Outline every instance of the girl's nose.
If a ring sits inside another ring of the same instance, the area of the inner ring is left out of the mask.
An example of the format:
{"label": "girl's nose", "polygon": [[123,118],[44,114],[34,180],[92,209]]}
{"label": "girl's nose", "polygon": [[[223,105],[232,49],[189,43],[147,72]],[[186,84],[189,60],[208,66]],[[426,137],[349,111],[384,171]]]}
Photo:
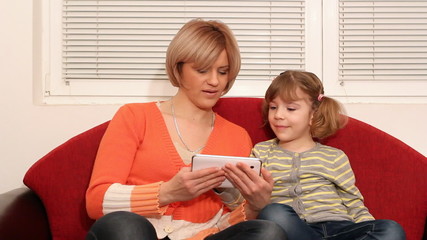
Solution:
{"label": "girl's nose", "polygon": [[285,111],[281,110],[283,109],[279,107],[276,109],[275,115],[274,113],[274,116],[276,119],[280,119],[281,120],[285,118]]}

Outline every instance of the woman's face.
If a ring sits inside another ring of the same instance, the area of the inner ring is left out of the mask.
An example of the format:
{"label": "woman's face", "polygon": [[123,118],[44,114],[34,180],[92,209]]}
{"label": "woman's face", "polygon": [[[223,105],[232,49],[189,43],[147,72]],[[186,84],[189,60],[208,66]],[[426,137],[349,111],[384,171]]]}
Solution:
{"label": "woman's face", "polygon": [[222,95],[224,90],[227,85],[228,81],[229,66],[227,53],[224,49],[211,67],[207,69],[198,69],[194,67],[195,63],[184,63],[182,67],[180,91],[184,92],[187,97],[197,106],[204,109],[212,108]]}

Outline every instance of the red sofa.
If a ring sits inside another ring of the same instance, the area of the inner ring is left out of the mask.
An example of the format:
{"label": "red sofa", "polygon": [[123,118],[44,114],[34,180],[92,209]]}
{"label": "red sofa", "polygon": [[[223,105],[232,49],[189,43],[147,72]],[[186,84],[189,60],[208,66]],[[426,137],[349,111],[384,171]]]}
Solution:
{"label": "red sofa", "polygon": [[[37,162],[29,169],[24,178],[24,182],[27,188],[16,189],[0,195],[0,239],[11,240],[31,239],[78,240],[83,238],[93,222],[87,215],[85,208],[85,191],[89,181],[93,163],[99,143],[108,124],[108,121],[76,136],[53,150]],[[425,239],[427,208],[427,158],[399,140],[363,122],[350,118],[348,125],[333,136],[326,139],[322,143],[342,149],[347,153],[356,176],[357,184],[365,198],[365,203],[375,217],[379,219],[392,219],[400,223],[406,231],[407,239],[412,240]],[[246,128],[251,136],[254,143],[274,137],[271,130],[262,126],[261,111],[262,98],[222,98],[214,109],[224,117]]]}

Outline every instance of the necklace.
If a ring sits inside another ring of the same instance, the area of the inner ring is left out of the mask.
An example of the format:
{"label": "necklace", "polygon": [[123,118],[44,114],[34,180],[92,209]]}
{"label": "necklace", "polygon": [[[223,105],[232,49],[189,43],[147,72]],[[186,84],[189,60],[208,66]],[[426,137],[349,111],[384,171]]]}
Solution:
{"label": "necklace", "polygon": [[[202,150],[205,146],[206,145],[201,146],[201,147],[193,151],[189,148],[183,139],[183,138],[180,132],[178,124],[176,119],[174,106],[173,101],[171,98],[171,110],[173,118],[175,128],[179,138],[182,143],[186,149],[188,151],[194,154],[197,153]],[[213,130],[214,126],[215,119],[215,115],[213,112],[212,114],[212,120],[211,127]]]}

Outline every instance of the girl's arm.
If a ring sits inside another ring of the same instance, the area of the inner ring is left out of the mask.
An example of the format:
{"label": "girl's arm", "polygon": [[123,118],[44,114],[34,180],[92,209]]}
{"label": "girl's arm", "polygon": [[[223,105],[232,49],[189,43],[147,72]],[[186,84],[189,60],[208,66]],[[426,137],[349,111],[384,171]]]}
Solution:
{"label": "girl's arm", "polygon": [[374,220],[373,216],[370,214],[363,201],[363,197],[358,189],[355,184],[355,176],[351,168],[350,163],[347,156],[343,153],[343,155],[339,157],[339,160],[336,165],[340,165],[342,166],[336,176],[341,176],[334,182],[337,187],[338,193],[341,198],[343,203],[347,208],[349,215],[353,218],[355,222],[360,222],[370,220]]}

